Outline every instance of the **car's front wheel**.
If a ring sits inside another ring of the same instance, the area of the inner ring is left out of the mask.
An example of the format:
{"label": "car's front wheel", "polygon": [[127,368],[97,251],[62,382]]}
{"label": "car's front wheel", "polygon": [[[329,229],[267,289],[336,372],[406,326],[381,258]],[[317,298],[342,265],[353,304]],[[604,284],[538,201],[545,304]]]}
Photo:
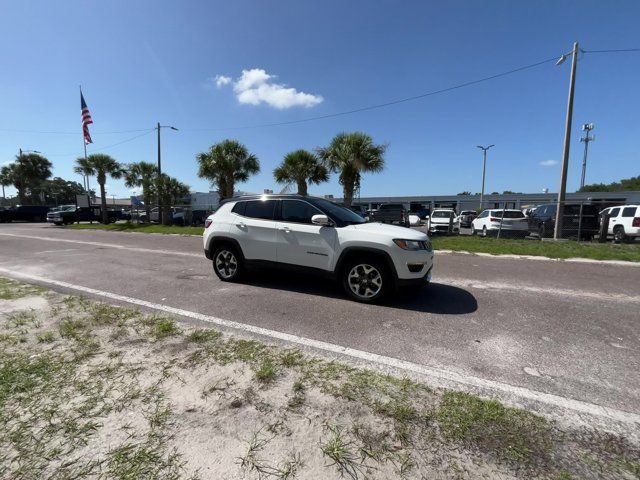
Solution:
{"label": "car's front wheel", "polygon": [[347,262],[342,273],[342,281],[345,292],[354,300],[365,303],[372,303],[380,300],[391,286],[391,277],[385,264],[377,259],[370,259],[362,258]]}
{"label": "car's front wheel", "polygon": [[234,247],[225,245],[219,247],[214,251],[213,258],[213,268],[215,273],[222,281],[233,282],[240,280],[244,271],[242,260]]}

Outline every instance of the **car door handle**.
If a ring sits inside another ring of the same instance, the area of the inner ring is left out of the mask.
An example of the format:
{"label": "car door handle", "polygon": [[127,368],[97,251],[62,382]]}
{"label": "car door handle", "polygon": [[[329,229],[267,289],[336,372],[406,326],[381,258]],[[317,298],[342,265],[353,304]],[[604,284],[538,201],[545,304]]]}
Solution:
{"label": "car door handle", "polygon": [[236,226],[240,228],[246,228],[246,224],[242,223],[244,222],[238,222],[240,223],[236,223]]}
{"label": "car door handle", "polygon": [[292,230],[288,227],[282,227],[280,230],[284,231],[286,233],[290,233],[291,231]]}

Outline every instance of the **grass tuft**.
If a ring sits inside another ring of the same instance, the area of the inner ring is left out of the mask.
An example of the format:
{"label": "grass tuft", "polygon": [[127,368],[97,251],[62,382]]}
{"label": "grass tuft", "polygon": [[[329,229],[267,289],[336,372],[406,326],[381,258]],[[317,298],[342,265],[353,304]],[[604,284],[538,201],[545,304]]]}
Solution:
{"label": "grass tuft", "polygon": [[482,451],[494,453],[501,459],[528,464],[533,460],[543,461],[548,458],[554,443],[549,422],[543,418],[524,410],[506,407],[496,401],[481,399],[475,396],[460,392],[446,391],[436,413],[440,428],[445,437],[451,440],[458,441]]}
{"label": "grass tuft", "polygon": [[221,332],[215,330],[207,329],[198,329],[193,331],[187,335],[186,340],[193,343],[205,343],[212,342],[218,340],[222,336]]}
{"label": "grass tuft", "polygon": [[255,372],[255,378],[260,382],[264,384],[272,382],[275,378],[277,374],[277,369],[275,365],[272,360],[267,358],[258,367]]}

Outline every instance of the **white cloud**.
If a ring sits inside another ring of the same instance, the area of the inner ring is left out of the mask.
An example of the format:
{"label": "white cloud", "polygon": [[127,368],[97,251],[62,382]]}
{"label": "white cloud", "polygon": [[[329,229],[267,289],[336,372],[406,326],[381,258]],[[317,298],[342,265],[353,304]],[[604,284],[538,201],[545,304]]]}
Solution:
{"label": "white cloud", "polygon": [[13,160],[9,160],[11,161],[4,161],[6,162],[2,163],[2,166],[8,166],[12,164],[13,162]]}
{"label": "white cloud", "polygon": [[551,167],[557,165],[559,162],[556,160],[548,159],[550,160],[544,160],[538,163],[542,166],[545,167]]}
{"label": "white cloud", "polygon": [[231,77],[230,77],[223,75],[218,74],[213,80],[214,80],[217,88],[220,88],[228,84],[232,81]]}
{"label": "white cloud", "polygon": [[[286,109],[297,106],[301,106],[309,108],[319,104],[324,100],[322,96],[298,91],[294,88],[286,85],[273,82],[276,76],[267,73],[264,69],[255,68],[248,70],[243,70],[241,76],[237,78],[233,85],[234,92],[239,103],[243,104],[258,105],[263,104],[279,109]],[[219,76],[216,76],[216,82]]]}

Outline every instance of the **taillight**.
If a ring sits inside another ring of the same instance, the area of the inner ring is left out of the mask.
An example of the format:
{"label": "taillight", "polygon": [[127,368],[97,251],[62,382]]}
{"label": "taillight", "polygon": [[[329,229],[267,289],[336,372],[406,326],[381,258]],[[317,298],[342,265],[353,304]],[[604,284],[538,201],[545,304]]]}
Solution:
{"label": "taillight", "polygon": [[207,229],[212,223],[213,222],[212,219],[208,218],[205,221],[205,229]]}
{"label": "taillight", "polygon": [[496,217],[490,217],[490,221],[493,222],[501,222],[501,219]]}
{"label": "taillight", "polygon": [[632,227],[636,227],[640,228],[640,217],[635,217],[632,222]]}

